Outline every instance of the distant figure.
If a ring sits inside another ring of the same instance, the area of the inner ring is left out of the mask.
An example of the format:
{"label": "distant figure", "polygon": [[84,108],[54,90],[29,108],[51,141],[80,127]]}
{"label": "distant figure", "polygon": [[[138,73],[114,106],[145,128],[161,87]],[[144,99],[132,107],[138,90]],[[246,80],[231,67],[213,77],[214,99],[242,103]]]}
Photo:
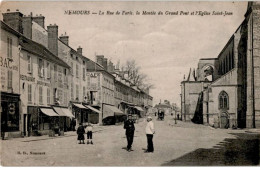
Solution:
{"label": "distant figure", "polygon": [[146,134],[147,138],[147,145],[148,143],[147,147],[147,151],[146,149],[145,153],[154,152],[153,141],[153,134],[155,134],[154,123],[152,121],[152,117],[148,116],[147,118],[147,122],[148,122],[145,129]]}
{"label": "distant figure", "polygon": [[157,114],[157,112],[155,112],[155,117]]}
{"label": "distant figure", "polygon": [[80,145],[82,140],[83,142],[84,145],[85,143],[84,144],[85,136],[84,138],[85,130],[83,125],[82,127],[82,123],[80,123],[78,128],[77,131],[79,143]]}
{"label": "distant figure", "polygon": [[71,122],[71,125],[72,131],[75,131],[76,121],[74,117]]}
{"label": "distant figure", "polygon": [[[92,135],[93,127],[89,122],[86,129],[87,131],[87,144],[92,144],[93,145],[92,139]],[[90,143],[89,141],[90,139]]]}
{"label": "distant figure", "polygon": [[126,132],[125,132],[127,140],[127,151],[130,152],[131,150],[133,141],[135,128],[134,123],[134,121],[132,119],[132,115],[128,115],[128,120],[125,121],[124,125],[124,129],[126,129]]}

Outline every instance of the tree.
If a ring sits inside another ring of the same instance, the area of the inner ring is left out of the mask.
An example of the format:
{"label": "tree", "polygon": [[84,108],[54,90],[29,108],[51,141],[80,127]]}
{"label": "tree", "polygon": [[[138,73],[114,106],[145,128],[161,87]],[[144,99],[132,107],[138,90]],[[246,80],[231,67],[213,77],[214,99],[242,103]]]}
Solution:
{"label": "tree", "polygon": [[124,73],[126,79],[127,79],[135,86],[137,86],[143,90],[146,90],[154,87],[154,85],[150,83],[150,80],[146,74],[141,73],[141,67],[137,65],[136,61],[133,59],[129,60],[127,60],[125,65],[121,67],[121,69]]}

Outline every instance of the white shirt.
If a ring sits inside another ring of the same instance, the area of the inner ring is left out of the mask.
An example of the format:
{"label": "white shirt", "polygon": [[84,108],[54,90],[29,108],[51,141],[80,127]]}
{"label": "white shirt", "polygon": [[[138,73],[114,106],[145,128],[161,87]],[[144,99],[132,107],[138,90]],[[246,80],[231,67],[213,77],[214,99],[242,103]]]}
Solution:
{"label": "white shirt", "polygon": [[87,132],[94,130],[93,129],[93,127],[91,126],[87,126],[86,130],[87,128]]}
{"label": "white shirt", "polygon": [[147,123],[145,130],[146,134],[154,134],[155,130],[154,132],[154,123],[151,121]]}

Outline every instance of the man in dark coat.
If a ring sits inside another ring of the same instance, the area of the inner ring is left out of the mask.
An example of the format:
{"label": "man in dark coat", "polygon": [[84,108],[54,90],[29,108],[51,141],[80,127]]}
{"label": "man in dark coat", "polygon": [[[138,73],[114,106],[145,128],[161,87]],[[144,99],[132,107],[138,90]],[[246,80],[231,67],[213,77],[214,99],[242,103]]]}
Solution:
{"label": "man in dark coat", "polygon": [[133,141],[135,128],[133,118],[132,120],[132,115],[128,115],[128,120],[125,121],[124,125],[124,129],[126,129],[125,135],[126,133],[127,143],[128,143],[127,146],[127,151],[129,151],[130,153]]}
{"label": "man in dark coat", "polygon": [[77,130],[78,138],[79,142],[80,141],[79,143],[80,145],[82,140],[84,145],[85,143],[84,142],[85,138],[84,133],[85,135],[85,129],[83,125],[82,127],[82,123],[78,124],[80,125]]}

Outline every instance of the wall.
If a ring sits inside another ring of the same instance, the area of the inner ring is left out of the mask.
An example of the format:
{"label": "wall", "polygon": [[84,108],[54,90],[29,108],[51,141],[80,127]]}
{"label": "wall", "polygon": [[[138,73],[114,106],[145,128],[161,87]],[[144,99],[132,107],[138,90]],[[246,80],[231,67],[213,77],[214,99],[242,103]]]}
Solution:
{"label": "wall", "polygon": [[[19,58],[18,41],[18,37],[17,37],[10,33],[2,29],[1,30],[1,42],[0,61],[0,70],[1,76],[0,87],[0,91],[6,92],[19,94],[19,86],[16,85],[19,84]],[[10,37],[12,40],[12,60],[8,59],[7,52],[7,37]],[[8,91],[8,70],[11,71],[12,71],[12,91],[10,88]]]}
{"label": "wall", "polygon": [[40,44],[41,44],[47,48],[48,48],[48,34],[47,30],[46,30],[36,23],[37,22],[32,21],[32,40]]}

